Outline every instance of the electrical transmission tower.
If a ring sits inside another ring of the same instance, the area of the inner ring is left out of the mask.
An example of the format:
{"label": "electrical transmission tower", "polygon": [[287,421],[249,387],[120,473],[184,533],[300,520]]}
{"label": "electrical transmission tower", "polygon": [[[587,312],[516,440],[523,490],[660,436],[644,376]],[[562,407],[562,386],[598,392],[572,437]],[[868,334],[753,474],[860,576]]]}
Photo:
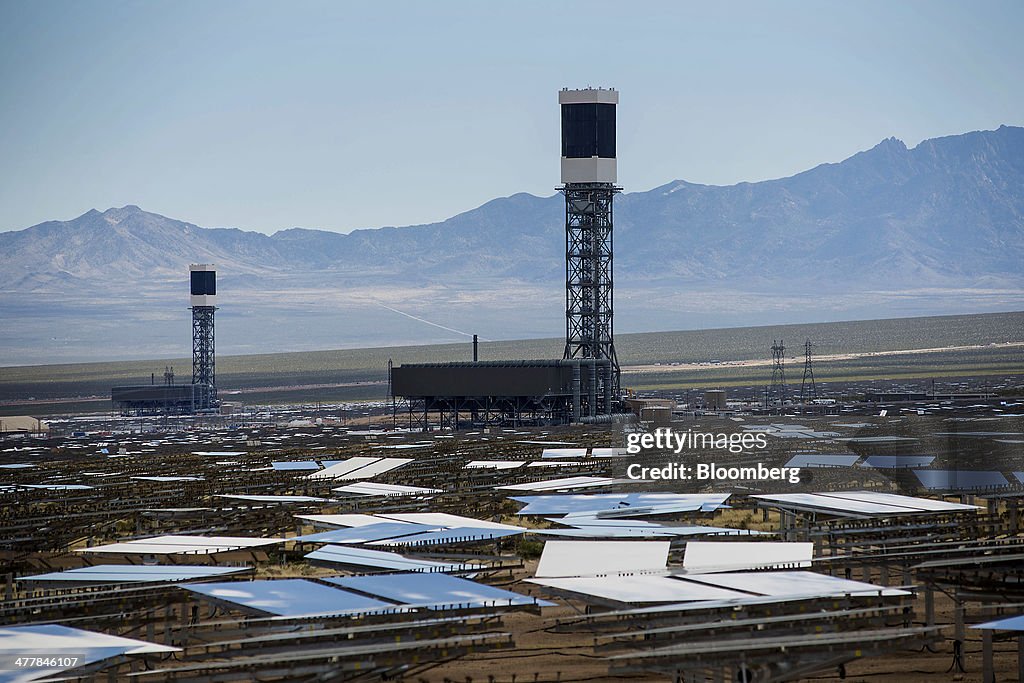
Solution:
{"label": "electrical transmission tower", "polygon": [[807,399],[806,388],[809,380],[811,394],[811,398],[816,399],[817,397],[816,387],[813,373],[812,360],[812,349],[813,345],[808,338],[804,345],[804,353],[805,357],[804,370],[801,386],[800,400],[803,404]]}
{"label": "electrical transmission tower", "polygon": [[771,383],[771,392],[773,396],[777,396],[778,403],[782,406],[785,402],[786,396],[786,385],[784,365],[785,355],[785,348],[783,340],[774,341],[771,348],[773,361]]}

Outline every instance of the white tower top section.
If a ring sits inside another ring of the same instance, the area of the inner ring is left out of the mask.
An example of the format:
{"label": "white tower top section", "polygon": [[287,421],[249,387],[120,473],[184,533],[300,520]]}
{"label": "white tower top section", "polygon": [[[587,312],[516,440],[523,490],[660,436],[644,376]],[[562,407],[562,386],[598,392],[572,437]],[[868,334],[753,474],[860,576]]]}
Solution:
{"label": "white tower top section", "polygon": [[191,264],[189,268],[190,274],[190,306],[195,307],[216,306],[216,267],[212,264]]}
{"label": "white tower top section", "polygon": [[559,104],[597,103],[614,104],[618,104],[619,98],[619,92],[613,88],[596,88],[574,89],[563,88],[559,93]]}
{"label": "white tower top section", "polygon": [[617,180],[617,169],[615,143],[616,133],[616,108],[618,101],[618,93],[615,89],[588,88],[575,90],[564,89],[559,92],[559,102],[561,109],[561,179],[563,183],[591,183],[614,184]]}

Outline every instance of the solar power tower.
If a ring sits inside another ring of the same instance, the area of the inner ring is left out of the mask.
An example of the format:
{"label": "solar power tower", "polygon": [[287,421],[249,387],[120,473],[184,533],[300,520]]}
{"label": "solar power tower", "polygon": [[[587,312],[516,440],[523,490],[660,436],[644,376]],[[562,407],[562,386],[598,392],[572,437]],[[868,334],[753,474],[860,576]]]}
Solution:
{"label": "solar power tower", "polygon": [[610,398],[619,395],[620,371],[613,339],[613,198],[622,188],[616,186],[616,109],[619,94],[615,89],[579,89],[559,91],[561,114],[561,191],[565,198],[566,254],[566,341],[563,359],[606,359],[610,361],[601,378],[596,376],[597,396],[606,397],[602,412],[610,412]]}
{"label": "solar power tower", "polygon": [[216,295],[216,273],[215,266],[211,264],[193,264],[189,266],[190,274],[190,300],[192,315],[193,347],[192,384],[208,387],[208,391],[202,392],[205,404],[198,409],[209,409],[218,406],[215,378],[215,345],[214,322]]}

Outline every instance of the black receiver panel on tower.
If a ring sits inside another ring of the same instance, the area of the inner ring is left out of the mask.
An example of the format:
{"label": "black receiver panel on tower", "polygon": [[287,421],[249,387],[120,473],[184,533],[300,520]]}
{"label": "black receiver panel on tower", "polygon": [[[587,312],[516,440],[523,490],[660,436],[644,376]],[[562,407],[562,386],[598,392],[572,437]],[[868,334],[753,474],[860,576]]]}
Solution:
{"label": "black receiver panel on tower", "polygon": [[562,126],[562,158],[615,158],[615,104],[597,103],[561,104]]}
{"label": "black receiver panel on tower", "polygon": [[216,294],[216,271],[202,271],[194,270],[190,272],[191,282],[191,295],[195,296],[206,295],[212,296]]}

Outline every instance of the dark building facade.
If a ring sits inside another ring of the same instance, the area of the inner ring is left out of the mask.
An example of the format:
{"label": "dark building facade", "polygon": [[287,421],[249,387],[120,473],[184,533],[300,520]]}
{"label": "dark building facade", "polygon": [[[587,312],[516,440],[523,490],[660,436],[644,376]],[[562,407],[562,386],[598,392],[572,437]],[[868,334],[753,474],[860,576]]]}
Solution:
{"label": "dark building facade", "polygon": [[408,401],[409,419],[427,427],[434,418],[441,427],[455,428],[493,424],[518,425],[566,424],[609,413],[611,396],[598,391],[611,386],[604,381],[611,373],[609,360],[559,360],[467,362],[459,363],[407,364],[394,367],[391,376],[392,394]]}

